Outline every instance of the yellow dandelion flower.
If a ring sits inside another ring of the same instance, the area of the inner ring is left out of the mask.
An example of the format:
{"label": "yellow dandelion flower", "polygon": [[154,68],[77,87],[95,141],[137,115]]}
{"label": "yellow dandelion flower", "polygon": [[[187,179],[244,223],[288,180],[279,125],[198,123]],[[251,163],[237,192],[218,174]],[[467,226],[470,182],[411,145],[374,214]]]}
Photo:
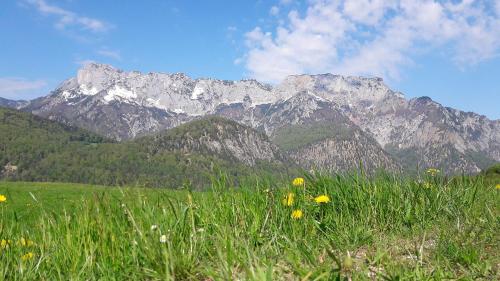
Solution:
{"label": "yellow dandelion flower", "polygon": [[29,247],[34,245],[34,242],[28,239],[22,238],[19,241],[19,243],[20,245],[25,247]]}
{"label": "yellow dandelion flower", "polygon": [[282,201],[283,205],[288,206],[294,205],[293,204],[295,195],[294,193],[288,193]]}
{"label": "yellow dandelion flower", "polygon": [[303,211],[298,209],[296,210],[294,210],[291,215],[292,218],[295,219],[301,219],[303,216]]}
{"label": "yellow dandelion flower", "polygon": [[496,184],[496,189],[500,189],[500,184]]}
{"label": "yellow dandelion flower", "polygon": [[326,203],[330,202],[330,199],[328,195],[322,195],[318,196],[314,199],[316,203],[320,204],[322,203]]}
{"label": "yellow dandelion flower", "polygon": [[0,203],[6,202],[7,201],[7,197],[5,195],[1,195],[0,193]]}
{"label": "yellow dandelion flower", "polygon": [[34,253],[30,252],[27,253],[20,258],[24,261],[26,261],[32,259],[34,257]]}
{"label": "yellow dandelion flower", "polygon": [[8,246],[12,243],[11,242],[10,240],[2,239],[0,242],[0,249],[4,249],[8,247],[10,247]]}
{"label": "yellow dandelion flower", "polygon": [[425,182],[424,184],[424,188],[428,189],[431,188],[431,184],[429,182]]}
{"label": "yellow dandelion flower", "polygon": [[429,168],[427,171],[428,174],[432,176],[436,176],[439,172],[440,174],[440,170],[438,169],[433,168]]}
{"label": "yellow dandelion flower", "polygon": [[300,177],[295,178],[292,182],[292,185],[295,186],[303,186],[305,182],[304,178]]}

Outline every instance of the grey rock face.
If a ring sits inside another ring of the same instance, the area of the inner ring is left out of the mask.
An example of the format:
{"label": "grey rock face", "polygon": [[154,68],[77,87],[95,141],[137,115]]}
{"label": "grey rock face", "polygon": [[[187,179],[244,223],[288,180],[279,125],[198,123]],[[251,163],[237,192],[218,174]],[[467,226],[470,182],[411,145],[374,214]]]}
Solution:
{"label": "grey rock face", "polygon": [[48,98],[43,98],[32,101],[30,105],[25,108],[33,113],[58,122],[75,125],[117,140],[125,140],[150,134],[168,128],[174,127],[192,119],[183,114],[178,114],[154,107],[146,107],[131,103],[119,100],[115,100],[105,103],[100,100],[93,97],[84,97],[73,102],[68,102],[60,98],[58,90]]}
{"label": "grey rock face", "polygon": [[302,92],[286,100],[273,104],[268,111],[266,118],[262,123],[263,130],[297,163],[301,166],[308,169],[335,171],[346,171],[359,168],[361,166],[367,170],[372,171],[379,169],[398,171],[400,167],[392,157],[381,148],[374,138],[364,132],[344,115],[336,104],[306,92]]}
{"label": "grey rock face", "polygon": [[[183,74],[125,72],[106,65],[90,64],[79,70],[77,76],[64,82],[49,95],[32,101],[21,108],[42,116],[79,126],[119,140],[125,140],[171,128],[206,115],[220,115],[265,132],[274,141],[283,141],[289,154],[314,144],[316,155],[327,154],[323,160],[308,162],[307,166],[320,165],[337,169],[341,159],[350,159],[347,166],[357,166],[361,161],[377,167],[384,166],[395,167],[390,159],[396,158],[406,169],[431,167],[438,167],[451,173],[476,172],[491,162],[500,161],[500,120],[491,120],[477,114],[444,107],[427,97],[408,100],[401,94],[387,87],[380,78],[347,77],[331,74],[290,76],[277,86],[270,86],[253,80],[227,81],[212,79],[193,79]],[[301,137],[304,141],[290,142],[289,131],[295,129],[316,137]],[[351,138],[339,138],[344,133]]]}
{"label": "grey rock face", "polygon": [[495,161],[499,161],[500,125],[500,120],[490,120],[483,116],[477,114],[444,107],[427,97],[406,100],[402,94],[393,91],[383,84],[382,79],[372,78],[346,77],[331,75],[302,75],[289,77],[283,84],[289,89],[313,91],[316,95],[337,104],[340,108],[343,114],[364,131],[372,135],[382,147],[399,159],[407,169],[431,167],[438,167],[451,173],[470,172],[476,172]]}
{"label": "grey rock face", "polygon": [[375,142],[363,135],[362,131],[354,131],[350,139],[326,138],[308,145],[289,151],[290,157],[301,166],[310,169],[316,170],[339,171],[345,171],[356,170],[359,168],[372,172],[378,170],[389,170],[396,171],[401,170],[393,158],[389,155]]}
{"label": "grey rock face", "polygon": [[191,122],[177,127],[155,136],[153,142],[155,145],[150,153],[154,154],[162,150],[186,153],[190,153],[194,152],[212,155],[217,155],[224,159],[229,159],[235,162],[240,162],[250,166],[256,165],[258,161],[273,163],[281,163],[284,158],[280,153],[278,147],[271,143],[266,135],[250,127],[229,120],[214,116]]}

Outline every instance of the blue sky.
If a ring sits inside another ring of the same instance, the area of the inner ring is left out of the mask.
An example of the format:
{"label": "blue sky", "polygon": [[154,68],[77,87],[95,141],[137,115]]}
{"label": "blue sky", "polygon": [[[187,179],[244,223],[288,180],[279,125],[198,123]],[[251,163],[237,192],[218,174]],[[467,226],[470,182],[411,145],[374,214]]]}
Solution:
{"label": "blue sky", "polygon": [[193,77],[212,77],[222,79],[254,78],[276,84],[286,75],[298,73],[332,73],[348,75],[381,76],[391,88],[403,92],[407,97],[428,96],[445,105],[486,115],[494,120],[500,118],[500,0],[443,1],[407,0],[335,0],[217,1],[107,1],[75,0],[4,0],[0,5],[0,96],[12,99],[28,99],[46,94],[64,80],[75,75],[78,68],[87,61],[107,63],[126,70],[139,70],[145,72],[184,72]]}

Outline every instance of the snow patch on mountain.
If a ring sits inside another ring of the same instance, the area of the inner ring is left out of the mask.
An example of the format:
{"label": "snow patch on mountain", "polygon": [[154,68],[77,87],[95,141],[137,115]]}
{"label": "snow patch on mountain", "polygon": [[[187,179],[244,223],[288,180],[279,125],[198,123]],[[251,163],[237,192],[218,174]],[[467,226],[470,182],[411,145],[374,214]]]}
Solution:
{"label": "snow patch on mountain", "polygon": [[106,95],[102,98],[108,103],[119,98],[129,101],[135,102],[133,100],[137,98],[137,94],[132,91],[128,89],[123,88],[117,85],[115,85],[115,86],[108,90]]}
{"label": "snow patch on mountain", "polygon": [[193,100],[198,100],[200,95],[202,95],[204,91],[203,87],[199,86],[201,85],[196,85],[191,95],[190,99]]}
{"label": "snow patch on mountain", "polygon": [[92,96],[96,95],[99,91],[98,92],[97,88],[85,85],[86,84],[82,84],[81,86],[80,84],[80,93],[87,96]]}

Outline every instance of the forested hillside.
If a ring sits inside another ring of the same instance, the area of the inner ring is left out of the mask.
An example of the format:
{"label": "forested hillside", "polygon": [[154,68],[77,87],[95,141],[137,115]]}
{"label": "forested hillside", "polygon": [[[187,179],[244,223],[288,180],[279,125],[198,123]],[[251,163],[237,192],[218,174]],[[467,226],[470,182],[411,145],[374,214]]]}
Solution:
{"label": "forested hillside", "polygon": [[[158,151],[157,137],[147,137],[134,141],[117,143],[87,131],[40,118],[31,114],[0,107],[0,178],[8,180],[76,182],[109,185],[128,185],[158,187],[179,187],[187,184],[199,189],[210,183],[210,178],[223,170],[225,174],[242,180],[253,174],[261,176],[283,174],[287,171],[281,162],[253,159],[251,166],[236,158],[226,157],[224,153],[205,153],[205,150],[187,146],[184,150],[174,149],[175,145],[171,143]],[[201,120],[182,126],[182,132],[190,132],[194,135],[202,135],[214,128],[222,126],[226,128],[229,124],[233,129],[244,127],[231,121],[218,118],[209,122],[213,126],[200,126],[196,123],[207,121]],[[169,135],[171,141],[177,139],[170,132]],[[231,133],[227,132],[226,139],[231,137]]]}

